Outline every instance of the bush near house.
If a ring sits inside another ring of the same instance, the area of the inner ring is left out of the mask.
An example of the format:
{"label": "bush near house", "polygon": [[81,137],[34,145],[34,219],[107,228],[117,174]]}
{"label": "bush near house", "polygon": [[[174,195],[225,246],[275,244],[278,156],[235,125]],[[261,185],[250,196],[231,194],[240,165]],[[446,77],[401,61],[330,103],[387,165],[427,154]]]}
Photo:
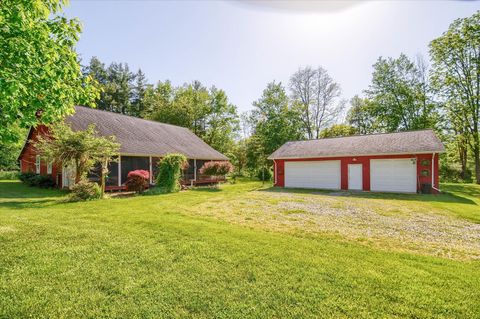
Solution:
{"label": "bush near house", "polygon": [[55,182],[52,176],[53,175],[41,175],[30,172],[25,172],[27,173],[22,173],[19,175],[19,179],[23,182],[29,186],[45,188],[51,188],[55,186]]}
{"label": "bush near house", "polygon": [[180,181],[182,174],[182,170],[188,168],[188,163],[187,159],[184,155],[180,154],[168,154],[160,160],[159,165],[159,173],[157,177],[157,183],[156,192],[164,193],[168,193],[177,192],[180,190]]}
{"label": "bush near house", "polygon": [[128,173],[127,178],[126,184],[127,190],[141,193],[147,188],[149,183],[148,183],[150,176],[149,172],[145,170],[135,170]]}
{"label": "bush near house", "polygon": [[82,201],[93,200],[102,198],[102,192],[100,186],[96,183],[85,180],[82,180],[71,187],[71,192],[69,195],[68,200],[73,202],[78,201]]}
{"label": "bush near house", "polygon": [[256,176],[259,180],[264,181],[271,181],[273,176],[273,173],[271,169],[267,167],[263,167],[257,171]]}
{"label": "bush near house", "polygon": [[18,171],[0,171],[0,180],[15,180],[19,179],[20,172]]}
{"label": "bush near house", "polygon": [[224,161],[213,161],[209,162],[206,162],[201,168],[199,172],[203,175],[216,176],[224,176],[232,172],[233,171],[233,167],[231,163]]}

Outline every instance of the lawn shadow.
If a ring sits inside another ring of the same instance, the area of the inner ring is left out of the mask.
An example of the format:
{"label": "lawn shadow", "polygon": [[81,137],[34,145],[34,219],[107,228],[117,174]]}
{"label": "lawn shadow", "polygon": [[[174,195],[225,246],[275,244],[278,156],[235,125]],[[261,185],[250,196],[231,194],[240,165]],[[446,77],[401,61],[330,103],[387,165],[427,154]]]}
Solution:
{"label": "lawn shadow", "polygon": [[[359,198],[379,199],[396,200],[403,200],[425,202],[438,202],[457,203],[473,205],[478,205],[475,201],[467,197],[462,196],[446,191],[440,194],[406,194],[392,193],[370,192],[356,192],[341,190],[331,190],[309,189],[296,189],[290,188],[270,187],[270,188],[258,190],[262,191],[274,193],[302,194],[306,194],[328,196],[341,196]],[[457,192],[461,193],[463,189],[459,188]],[[472,193],[477,193],[477,191],[474,187]],[[469,196],[470,193],[466,192]]]}
{"label": "lawn shadow", "polygon": [[0,207],[3,207],[11,209],[19,209],[28,208],[45,207],[46,204],[54,204],[62,202],[60,199],[66,195],[65,191],[54,189],[45,189],[27,186],[19,181],[0,181]]}

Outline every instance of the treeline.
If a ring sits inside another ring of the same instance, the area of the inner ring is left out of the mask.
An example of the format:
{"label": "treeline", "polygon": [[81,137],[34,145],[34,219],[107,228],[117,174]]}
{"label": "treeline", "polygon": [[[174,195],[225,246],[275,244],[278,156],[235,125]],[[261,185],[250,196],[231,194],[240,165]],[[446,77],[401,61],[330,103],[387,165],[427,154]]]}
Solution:
{"label": "treeline", "polygon": [[215,87],[207,88],[197,81],[179,86],[173,86],[170,81],[159,81],[156,85],[148,83],[144,73],[140,69],[132,73],[127,63],[113,63],[107,66],[94,56],[87,65],[83,67],[84,76],[90,76],[94,79],[100,90],[100,95],[96,102],[96,107],[100,109],[181,126],[188,128],[217,150],[227,153],[236,138],[239,128],[239,118],[236,106],[230,103],[225,92]]}
{"label": "treeline", "polygon": [[414,130],[431,128],[435,130],[446,145],[447,152],[441,156],[441,175],[443,181],[474,181],[480,184],[480,143],[479,126],[480,104],[480,11],[471,17],[455,20],[444,34],[429,44],[429,63],[421,55],[413,59],[403,54],[396,58],[379,58],[373,66],[372,80],[361,96],[350,98],[348,112],[343,116],[344,101],[340,100],[340,87],[323,68],[302,68],[292,75],[287,88],[281,83],[273,82],[267,85],[261,98],[253,104],[255,109],[244,118],[251,135],[239,143],[246,152],[245,165],[250,168],[268,166],[267,156],[286,141],[302,139]]}

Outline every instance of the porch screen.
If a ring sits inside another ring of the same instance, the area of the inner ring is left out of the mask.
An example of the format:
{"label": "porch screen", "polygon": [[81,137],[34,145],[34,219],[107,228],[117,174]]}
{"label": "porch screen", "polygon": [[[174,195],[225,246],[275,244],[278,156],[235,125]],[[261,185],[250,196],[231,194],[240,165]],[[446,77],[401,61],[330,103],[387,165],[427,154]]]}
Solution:
{"label": "porch screen", "polygon": [[131,171],[136,170],[144,170],[149,171],[149,157],[140,157],[126,156],[122,156],[121,159],[121,179],[122,185],[126,183],[128,173]]}

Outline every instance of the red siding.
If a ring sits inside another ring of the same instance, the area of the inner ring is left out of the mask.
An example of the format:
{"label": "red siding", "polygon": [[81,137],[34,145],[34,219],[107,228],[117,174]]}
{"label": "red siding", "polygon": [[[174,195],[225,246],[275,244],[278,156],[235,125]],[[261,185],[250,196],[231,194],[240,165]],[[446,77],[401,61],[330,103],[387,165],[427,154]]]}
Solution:
{"label": "red siding", "polygon": [[[417,158],[417,189],[419,189],[421,183],[431,183],[431,168],[432,154],[408,154],[406,155],[393,155],[371,156],[345,157],[314,158],[302,159],[275,160],[274,170],[275,178],[275,186],[284,187],[285,185],[284,167],[286,161],[316,161],[337,160],[341,160],[341,189],[346,190],[348,189],[348,164],[362,164],[363,166],[362,170],[363,174],[363,191],[370,191],[370,159],[384,159],[407,158]],[[434,170],[435,174],[434,187],[438,189],[439,185],[439,181],[438,170],[439,166],[438,157],[436,153],[434,161]],[[422,170],[428,170],[428,176],[422,176]],[[425,166],[422,166],[422,161],[427,160],[429,164]]]}
{"label": "red siding", "polygon": [[[38,153],[30,141],[38,141],[37,136],[41,135],[44,136],[48,134],[48,129],[44,126],[40,126],[36,128],[31,130],[24,148],[21,153],[19,157],[20,163],[20,168],[21,172],[36,172],[36,156]],[[62,178],[61,177],[61,165],[53,165],[51,174],[58,186],[61,187]],[[47,175],[47,162],[41,158],[40,167],[40,175]]]}

